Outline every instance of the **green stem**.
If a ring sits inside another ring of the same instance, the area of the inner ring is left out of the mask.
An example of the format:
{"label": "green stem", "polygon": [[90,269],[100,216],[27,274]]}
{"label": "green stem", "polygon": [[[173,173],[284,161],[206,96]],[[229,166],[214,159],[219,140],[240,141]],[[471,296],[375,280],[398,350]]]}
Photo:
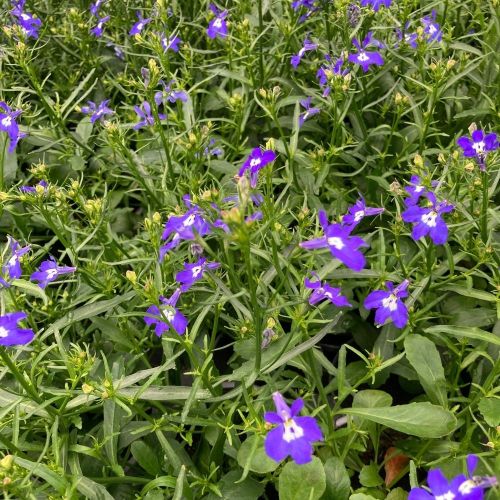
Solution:
{"label": "green stem", "polygon": [[489,202],[488,181],[488,175],[486,171],[481,172],[482,178],[482,198],[481,221],[480,223],[481,227],[481,238],[486,246],[488,239],[488,219],[487,214]]}
{"label": "green stem", "polygon": [[7,145],[7,137],[5,137],[5,141],[3,145],[4,146],[0,148],[0,191],[3,191],[4,187],[4,169],[5,153]]}
{"label": "green stem", "polygon": [[258,0],[258,8],[259,30],[259,45],[258,43],[259,49],[259,87],[262,88],[264,83],[264,74],[263,51],[262,43],[263,23],[263,17],[262,4],[262,0]]}

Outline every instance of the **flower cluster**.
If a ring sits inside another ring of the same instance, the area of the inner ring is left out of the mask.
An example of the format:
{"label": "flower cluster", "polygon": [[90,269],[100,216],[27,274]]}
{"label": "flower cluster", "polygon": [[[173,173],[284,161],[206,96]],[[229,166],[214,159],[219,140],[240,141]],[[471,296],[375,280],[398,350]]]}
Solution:
{"label": "flower cluster", "polygon": [[33,14],[24,11],[24,6],[27,0],[13,0],[13,8],[11,11],[11,15],[17,19],[17,22],[27,39],[28,38],[38,39],[38,32],[42,24],[40,19],[34,17]]}
{"label": "flower cluster", "polygon": [[479,164],[481,172],[486,170],[486,158],[489,153],[496,151],[499,147],[499,142],[496,133],[485,134],[483,130],[477,130],[477,129],[472,132],[471,137],[463,136],[458,139],[457,144],[462,148],[464,157],[469,157],[476,158]]}
{"label": "flower cluster", "polygon": [[4,102],[0,101],[0,130],[6,132],[9,138],[9,145],[8,152],[13,153],[18,143],[21,138],[25,137],[26,134],[20,132],[16,119],[21,113],[21,110],[13,110]]}

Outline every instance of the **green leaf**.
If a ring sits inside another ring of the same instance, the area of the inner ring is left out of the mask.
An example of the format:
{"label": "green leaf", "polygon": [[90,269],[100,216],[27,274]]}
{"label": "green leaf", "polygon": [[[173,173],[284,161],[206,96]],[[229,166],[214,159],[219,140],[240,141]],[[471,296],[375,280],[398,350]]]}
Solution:
{"label": "green leaf", "polygon": [[12,281],[12,285],[20,289],[29,295],[37,297],[43,300],[44,305],[48,305],[48,298],[44,290],[37,285],[31,282],[25,280],[19,279],[15,279]]}
{"label": "green leaf", "polygon": [[93,124],[91,121],[89,116],[85,116],[79,123],[76,128],[76,133],[82,140],[82,144],[87,144],[90,137],[92,133],[93,128]]}
{"label": "green leaf", "polygon": [[15,456],[14,461],[17,465],[27,470],[33,475],[39,477],[51,485],[58,493],[63,494],[67,488],[67,482],[61,474],[50,469],[50,468],[43,464],[35,462]]}
{"label": "green leaf", "polygon": [[104,443],[104,449],[114,472],[118,475],[123,476],[124,472],[122,468],[118,463],[117,456],[117,448],[118,438],[120,431],[120,417],[123,410],[111,399],[104,400],[104,419],[103,423]]}
{"label": "green leaf", "polygon": [[7,134],[1,133],[0,136],[0,158],[2,155],[2,151],[4,152],[3,157],[3,179],[0,180],[2,182],[2,186],[9,186],[15,179],[18,167],[16,151],[15,150],[11,153],[7,153],[9,139]]}
{"label": "green leaf", "polygon": [[375,487],[380,485],[384,482],[382,478],[379,474],[377,464],[371,464],[369,465],[365,465],[361,470],[359,476],[359,480],[361,484],[366,487]]}
{"label": "green leaf", "polygon": [[500,337],[496,336],[493,334],[484,330],[474,327],[446,326],[448,325],[437,325],[425,329],[424,331],[431,334],[438,335],[448,334],[460,338],[467,338],[477,340],[484,341],[498,345],[500,345]]}
{"label": "green leaf", "polygon": [[274,471],[280,464],[268,457],[264,449],[264,438],[259,435],[254,435],[245,440],[239,448],[237,456],[237,462],[244,470],[243,477],[245,478],[249,470],[254,472],[263,474]]}
{"label": "green leaf", "polygon": [[337,457],[331,457],[325,462],[324,467],[326,478],[326,489],[322,499],[326,500],[330,499],[343,500],[347,500],[350,492],[350,478],[347,472],[347,470],[342,460]]}
{"label": "green leaf", "polygon": [[85,499],[92,500],[113,500],[114,498],[106,489],[103,485],[99,484],[84,476],[80,476],[77,480],[76,487],[79,493],[81,493]]}
{"label": "green leaf", "polygon": [[299,465],[293,462],[288,462],[283,469],[279,477],[279,500],[315,500],[321,498],[326,489],[326,477],[323,465],[319,458],[313,457],[312,461],[306,464]]}
{"label": "green leaf", "polygon": [[355,416],[359,416],[403,433],[424,438],[436,438],[444,436],[452,432],[455,428],[457,424],[456,418],[450,411],[446,410],[439,406],[426,402],[406,404],[385,408],[352,408],[342,410],[342,413]]}
{"label": "green leaf", "polygon": [[133,456],[144,470],[153,476],[159,475],[161,472],[161,465],[157,457],[157,453],[147,444],[141,440],[137,440],[132,443],[131,448],[131,452]]}
{"label": "green leaf", "polygon": [[492,398],[486,397],[481,399],[478,406],[479,410],[484,418],[488,425],[495,427],[500,425],[500,398]]}
{"label": "green leaf", "polygon": [[449,285],[439,287],[439,290],[444,291],[451,291],[463,296],[477,299],[490,302],[496,303],[498,299],[493,294],[483,291],[465,287],[455,284],[447,284]]}
{"label": "green leaf", "polygon": [[407,500],[408,496],[407,492],[401,488],[397,488],[390,491],[386,498],[386,500]]}
{"label": "green leaf", "polygon": [[264,490],[264,484],[260,483],[253,479],[247,477],[243,482],[238,482],[240,475],[239,471],[231,471],[222,477],[218,485],[223,497],[219,497],[213,493],[211,493],[206,497],[203,500],[230,500],[257,500],[261,498]]}
{"label": "green leaf", "polygon": [[405,337],[404,345],[407,359],[415,370],[420,382],[431,402],[446,407],[447,403],[446,381],[444,371],[439,353],[434,343],[425,337],[416,334]]}
{"label": "green leaf", "polygon": [[349,497],[349,500],[379,500],[375,497],[362,493],[355,493]]}

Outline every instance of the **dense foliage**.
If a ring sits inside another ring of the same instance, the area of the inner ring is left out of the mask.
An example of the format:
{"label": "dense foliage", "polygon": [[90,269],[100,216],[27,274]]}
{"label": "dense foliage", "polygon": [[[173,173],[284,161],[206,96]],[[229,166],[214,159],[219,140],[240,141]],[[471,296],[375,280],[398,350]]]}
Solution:
{"label": "dense foliage", "polygon": [[0,297],[0,477],[5,498],[175,499],[258,498],[350,500],[436,498],[443,500],[498,498],[495,476],[500,472],[500,255],[498,251],[500,156],[498,152],[500,23],[499,0],[255,0],[209,2],[205,0],[85,0],[4,0],[0,12],[0,226],[2,234]]}

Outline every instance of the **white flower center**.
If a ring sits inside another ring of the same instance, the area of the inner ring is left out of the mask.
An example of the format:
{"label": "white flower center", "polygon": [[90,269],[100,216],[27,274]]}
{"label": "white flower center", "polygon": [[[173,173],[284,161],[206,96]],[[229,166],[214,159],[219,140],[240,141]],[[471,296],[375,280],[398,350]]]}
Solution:
{"label": "white flower center", "polygon": [[222,19],[218,17],[217,17],[213,24],[216,28],[221,28],[222,24]]}
{"label": "white flower center", "polygon": [[421,185],[417,185],[415,188],[415,193],[419,193],[425,188]]}
{"label": "white flower center", "polygon": [[193,267],[191,271],[194,278],[198,277],[202,272],[202,266],[195,266],[197,267]]}
{"label": "white flower center", "polygon": [[382,305],[384,308],[388,308],[391,312],[396,310],[397,308],[397,297],[393,294],[390,295],[390,296],[382,300]]}
{"label": "white flower center", "polygon": [[259,158],[255,158],[250,161],[250,165],[251,167],[255,167],[261,164],[261,159]]}
{"label": "white flower center", "polygon": [[479,141],[481,142],[474,142],[472,146],[476,153],[479,154],[484,153],[485,148],[485,144],[484,141]]}
{"label": "white flower center", "polygon": [[288,443],[300,438],[305,434],[302,428],[296,424],[296,423],[293,419],[289,419],[284,422],[284,428],[283,439]]}
{"label": "white flower center", "polygon": [[329,237],[327,240],[328,245],[331,246],[332,246],[338,250],[340,250],[345,247],[345,245],[341,238],[337,237]]}
{"label": "white flower center", "polygon": [[15,266],[18,261],[18,256],[16,255],[14,255],[9,259],[8,264],[10,266]]}
{"label": "white flower center", "polygon": [[182,223],[184,227],[190,226],[194,224],[195,218],[195,214],[191,214]]}
{"label": "white flower center", "polygon": [[6,127],[10,127],[12,123],[12,120],[11,116],[7,116],[1,120],[2,125]]}
{"label": "white flower center", "polygon": [[4,338],[8,336],[9,335],[9,331],[5,328],[0,326],[0,338]]}
{"label": "white flower center", "polygon": [[57,269],[49,269],[47,272],[47,279],[49,279],[49,280],[55,277],[58,273]]}
{"label": "white flower center", "polygon": [[421,221],[429,227],[435,227],[436,223],[437,213],[433,211],[432,211],[427,214],[422,215],[421,217]]}
{"label": "white flower center", "polygon": [[456,496],[451,490],[442,495],[439,495],[435,496],[435,500],[453,500],[457,497]]}
{"label": "white flower center", "polygon": [[[434,34],[437,30],[437,29],[434,24],[430,24],[428,30],[429,28],[429,34]],[[443,499],[441,500],[447,500],[449,499],[445,499],[443,495]],[[438,498],[437,496],[436,498]]]}
{"label": "white flower center", "polygon": [[467,480],[460,485],[458,489],[461,494],[463,495],[467,495],[471,493],[472,491],[476,486],[476,485],[473,480]]}
{"label": "white flower center", "polygon": [[143,22],[139,22],[136,27],[136,29],[140,31],[140,29],[141,31],[144,25]]}
{"label": "white flower center", "polygon": [[165,306],[162,310],[163,314],[167,320],[167,321],[171,323],[173,320],[175,316],[175,311],[173,307],[169,306]]}
{"label": "white flower center", "polygon": [[363,62],[365,62],[369,60],[369,58],[366,53],[367,52],[361,51],[357,56],[358,61]]}
{"label": "white flower center", "polygon": [[364,217],[365,213],[364,209],[359,211],[355,212],[354,217],[354,221],[358,222]]}
{"label": "white flower center", "polygon": [[30,20],[30,16],[25,13],[22,13],[20,17],[25,21],[26,21]]}

